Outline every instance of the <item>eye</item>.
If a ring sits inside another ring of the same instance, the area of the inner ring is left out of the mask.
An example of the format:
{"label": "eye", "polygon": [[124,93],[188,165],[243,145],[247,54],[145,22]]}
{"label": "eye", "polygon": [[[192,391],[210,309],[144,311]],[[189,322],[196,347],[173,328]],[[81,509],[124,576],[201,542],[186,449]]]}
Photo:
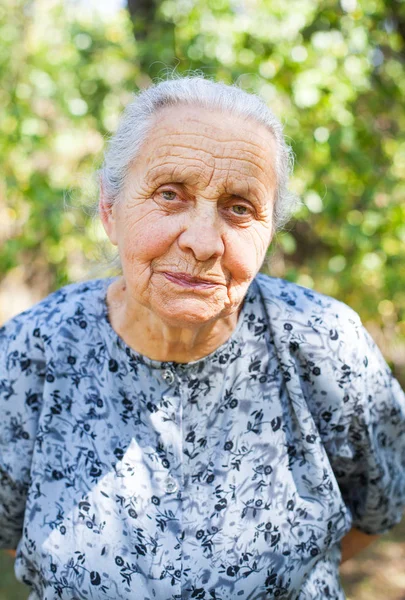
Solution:
{"label": "eye", "polygon": [[177,196],[176,192],[169,190],[165,190],[167,191],[162,191],[160,192],[164,200],[170,200],[168,201],[174,200]]}
{"label": "eye", "polygon": [[248,214],[248,209],[246,206],[242,205],[233,205],[232,207],[233,213],[239,216],[244,216]]}

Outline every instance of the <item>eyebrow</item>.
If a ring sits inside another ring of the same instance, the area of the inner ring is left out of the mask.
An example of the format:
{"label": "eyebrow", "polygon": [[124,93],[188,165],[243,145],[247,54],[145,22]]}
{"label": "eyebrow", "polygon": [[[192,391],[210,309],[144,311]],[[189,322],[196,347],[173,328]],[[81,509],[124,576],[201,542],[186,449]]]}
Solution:
{"label": "eyebrow", "polygon": [[[148,185],[162,185],[165,183],[170,183],[182,185],[195,185],[200,180],[200,175],[198,172],[186,174],[184,171],[179,173],[174,172],[179,168],[178,163],[173,163],[173,168],[170,167],[170,162],[163,165],[159,165],[151,169],[146,173],[145,180]],[[233,182],[221,192],[226,194],[244,199],[250,199],[262,205],[267,202],[266,198],[261,194],[259,190],[255,188],[249,188],[240,183],[235,185]]]}
{"label": "eyebrow", "polygon": [[172,163],[172,167],[170,162],[167,162],[163,165],[158,165],[148,170],[145,177],[146,184],[160,184],[165,182],[180,183],[182,184],[191,183],[192,178],[198,181],[200,173],[195,173],[195,175],[181,173],[175,173],[180,170],[178,163]]}

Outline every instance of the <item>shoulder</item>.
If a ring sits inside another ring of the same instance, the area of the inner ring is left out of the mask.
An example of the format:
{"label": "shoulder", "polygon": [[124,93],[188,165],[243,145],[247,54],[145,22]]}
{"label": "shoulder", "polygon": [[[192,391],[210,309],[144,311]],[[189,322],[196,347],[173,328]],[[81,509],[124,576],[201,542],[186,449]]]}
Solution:
{"label": "shoulder", "polygon": [[[381,352],[363,325],[357,313],[347,305],[333,298],[285,281],[260,275],[257,280],[268,319],[271,341],[275,348],[283,375],[292,396],[296,399],[302,395],[318,423],[322,422],[320,416],[326,409],[326,414],[345,415],[349,420],[352,415],[365,414],[369,412],[368,402],[377,392],[403,397]],[[335,434],[328,423],[329,434]],[[321,431],[327,430],[324,422]]]}
{"label": "shoulder", "polygon": [[101,290],[106,288],[108,280],[102,278],[78,283],[69,284],[50,294],[39,302],[9,320],[0,327],[0,348],[18,346],[21,350],[24,346],[29,350],[46,344],[58,330],[62,329],[67,332],[74,326],[81,327],[85,321],[85,315],[95,308],[94,299],[100,297]]}
{"label": "shoulder", "polygon": [[262,299],[272,327],[276,332],[280,330],[285,332],[289,330],[303,331],[308,330],[329,336],[336,335],[337,331],[352,331],[362,326],[359,315],[350,307],[344,303],[334,298],[285,280],[267,276],[259,273],[255,280],[258,285]]}

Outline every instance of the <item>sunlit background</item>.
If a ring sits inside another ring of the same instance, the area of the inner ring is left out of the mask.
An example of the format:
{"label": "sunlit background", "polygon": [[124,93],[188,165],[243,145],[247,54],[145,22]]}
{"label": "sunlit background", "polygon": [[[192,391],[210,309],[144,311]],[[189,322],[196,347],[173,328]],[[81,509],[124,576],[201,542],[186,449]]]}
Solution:
{"label": "sunlit background", "polygon": [[[97,199],[96,175],[105,140],[116,127],[119,114],[134,92],[174,69],[181,73],[195,68],[218,80],[237,83],[246,90],[259,93],[282,120],[287,138],[297,155],[291,188],[302,197],[302,205],[284,231],[274,241],[264,268],[269,273],[339,298],[357,310],[398,378],[405,386],[405,70],[405,2],[398,0],[170,0],[105,1],[95,0],[3,0],[0,6],[0,301],[0,324],[66,283],[105,275],[111,272],[110,258],[102,228],[92,216]],[[354,600],[372,599],[405,600],[405,542],[403,525],[359,558],[348,562],[343,569],[348,597]],[[0,600],[27,598],[27,592],[13,591],[11,560],[1,555]]]}

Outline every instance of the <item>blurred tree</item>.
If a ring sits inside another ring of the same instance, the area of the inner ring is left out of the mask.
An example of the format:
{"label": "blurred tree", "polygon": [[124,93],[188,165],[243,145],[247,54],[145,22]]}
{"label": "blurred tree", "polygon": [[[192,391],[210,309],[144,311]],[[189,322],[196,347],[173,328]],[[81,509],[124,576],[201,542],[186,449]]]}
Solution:
{"label": "blurred tree", "polygon": [[[92,252],[95,240],[89,237],[89,219],[85,211],[87,186],[91,186],[90,174],[95,168],[94,163],[104,144],[104,138],[116,125],[118,112],[129,99],[134,90],[139,72],[136,62],[136,49],[126,12],[119,13],[109,25],[96,15],[81,11],[74,5],[63,6],[60,2],[39,0],[29,4],[21,0],[6,0],[0,7],[0,151],[3,158],[0,195],[8,200],[0,204],[0,270],[1,274],[23,268],[25,280],[31,285],[41,287],[44,292],[85,276],[88,266],[84,258]],[[89,191],[96,197],[95,188]]]}
{"label": "blurred tree", "polygon": [[9,274],[22,269],[25,280],[46,292],[89,275],[89,261],[102,234],[80,207],[85,207],[89,196],[97,197],[95,188],[83,194],[83,181],[87,181],[100,155],[105,136],[115,128],[119,112],[133,93],[156,77],[165,77],[165,67],[175,67],[180,74],[196,68],[223,82],[237,81],[242,88],[259,93],[280,117],[297,158],[292,186],[304,201],[293,222],[274,241],[267,266],[272,273],[342,299],[358,311],[400,378],[405,384],[405,181],[404,44],[405,2],[385,0],[239,0],[180,0],[128,1],[128,7],[107,20],[85,11],[84,3],[37,0],[29,5],[21,0],[4,0],[0,10],[0,125],[4,175],[0,184],[0,194],[8,200],[0,208],[0,271]]}
{"label": "blurred tree", "polygon": [[176,62],[175,49],[175,27],[173,23],[164,18],[159,9],[161,3],[160,0],[128,0],[127,5],[132,23],[134,36],[137,43],[138,55],[138,62],[141,72],[149,73],[151,62],[155,61],[160,71],[163,65],[166,67],[174,66]]}

